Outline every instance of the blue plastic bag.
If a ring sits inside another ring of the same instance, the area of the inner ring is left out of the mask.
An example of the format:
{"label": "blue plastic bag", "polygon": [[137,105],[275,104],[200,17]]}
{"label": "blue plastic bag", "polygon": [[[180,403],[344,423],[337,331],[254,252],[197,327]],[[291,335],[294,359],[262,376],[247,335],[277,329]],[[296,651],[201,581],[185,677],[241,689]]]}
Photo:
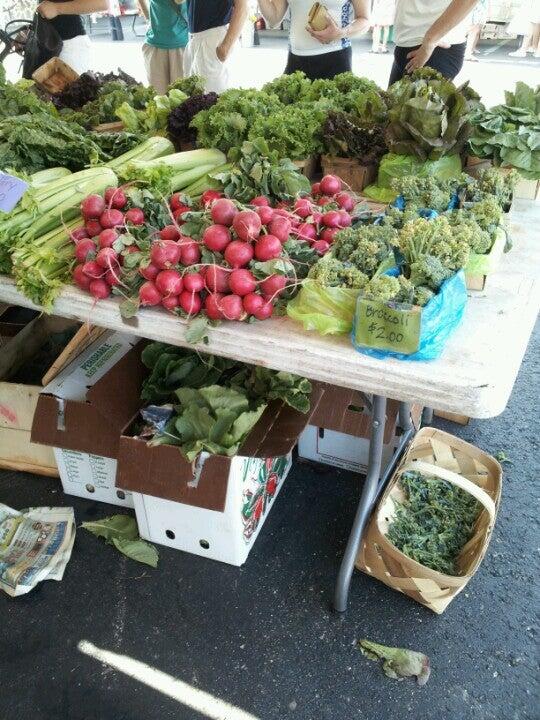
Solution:
{"label": "blue plastic bag", "polygon": [[461,270],[442,284],[439,291],[421,311],[419,341],[417,350],[410,354],[378,349],[364,345],[357,344],[356,340],[357,332],[358,309],[362,296],[359,296],[351,335],[352,343],[356,350],[367,355],[381,359],[389,357],[405,360],[432,360],[438,358],[442,353],[446,343],[451,334],[461,323],[464,313],[467,297],[464,272]]}

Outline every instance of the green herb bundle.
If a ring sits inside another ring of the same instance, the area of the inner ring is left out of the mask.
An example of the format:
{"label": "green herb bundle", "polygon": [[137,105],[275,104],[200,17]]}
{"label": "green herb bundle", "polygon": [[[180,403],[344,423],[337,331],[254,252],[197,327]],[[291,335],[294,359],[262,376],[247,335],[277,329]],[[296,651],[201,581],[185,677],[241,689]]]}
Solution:
{"label": "green herb bundle", "polygon": [[399,483],[405,495],[405,501],[401,503],[395,501],[395,514],[387,533],[387,537],[399,550],[412,559],[433,570],[450,575],[458,575],[457,559],[463,547],[472,536],[475,522],[481,510],[481,506],[476,499],[466,492],[446,481],[414,471],[407,471],[400,476]]}

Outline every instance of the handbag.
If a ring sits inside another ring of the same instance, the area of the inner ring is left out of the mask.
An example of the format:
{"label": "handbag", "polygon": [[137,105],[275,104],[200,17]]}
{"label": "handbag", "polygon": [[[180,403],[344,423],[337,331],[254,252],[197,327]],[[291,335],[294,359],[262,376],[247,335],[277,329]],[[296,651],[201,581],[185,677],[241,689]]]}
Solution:
{"label": "handbag", "polygon": [[58,57],[63,47],[63,42],[58,32],[52,23],[48,20],[42,17],[39,13],[35,13],[30,31],[27,39],[25,45],[23,65],[23,77],[27,79],[31,79],[34,72],[45,63],[53,57]]}

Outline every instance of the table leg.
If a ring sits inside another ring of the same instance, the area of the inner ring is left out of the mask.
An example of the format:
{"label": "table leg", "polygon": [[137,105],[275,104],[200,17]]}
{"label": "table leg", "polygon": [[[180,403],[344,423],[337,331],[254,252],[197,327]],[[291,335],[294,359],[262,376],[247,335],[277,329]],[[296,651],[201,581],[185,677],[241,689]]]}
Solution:
{"label": "table leg", "polygon": [[433,419],[433,408],[429,408],[425,407],[423,411],[422,424],[425,425],[429,425],[432,423]]}
{"label": "table leg", "polygon": [[383,445],[386,414],[386,398],[374,394],[373,401],[371,435],[368,459],[368,467],[358,507],[337,579],[335,591],[334,606],[339,613],[346,610],[349,589],[354,566],[363,532],[376,498],[381,472]]}

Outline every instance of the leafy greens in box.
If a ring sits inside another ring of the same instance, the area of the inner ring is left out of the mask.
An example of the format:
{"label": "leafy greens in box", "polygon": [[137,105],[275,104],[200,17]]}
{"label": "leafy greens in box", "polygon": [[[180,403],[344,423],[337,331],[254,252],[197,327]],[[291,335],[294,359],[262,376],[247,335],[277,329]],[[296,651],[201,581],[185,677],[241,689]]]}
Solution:
{"label": "leafy greens in box", "polygon": [[459,154],[468,140],[472,128],[468,119],[470,111],[478,104],[478,96],[467,86],[456,87],[452,82],[430,68],[424,68],[405,77],[391,86],[388,92],[389,110],[389,123],[386,135],[390,152],[402,155],[411,155],[423,160],[436,160],[445,156]]}
{"label": "leafy greens in box", "polygon": [[515,168],[526,178],[536,180],[540,179],[540,86],[534,89],[519,81],[514,92],[505,92],[506,104],[496,106],[488,110],[479,110],[472,115],[473,134],[469,141],[469,151],[478,157],[493,159],[495,165]]}

